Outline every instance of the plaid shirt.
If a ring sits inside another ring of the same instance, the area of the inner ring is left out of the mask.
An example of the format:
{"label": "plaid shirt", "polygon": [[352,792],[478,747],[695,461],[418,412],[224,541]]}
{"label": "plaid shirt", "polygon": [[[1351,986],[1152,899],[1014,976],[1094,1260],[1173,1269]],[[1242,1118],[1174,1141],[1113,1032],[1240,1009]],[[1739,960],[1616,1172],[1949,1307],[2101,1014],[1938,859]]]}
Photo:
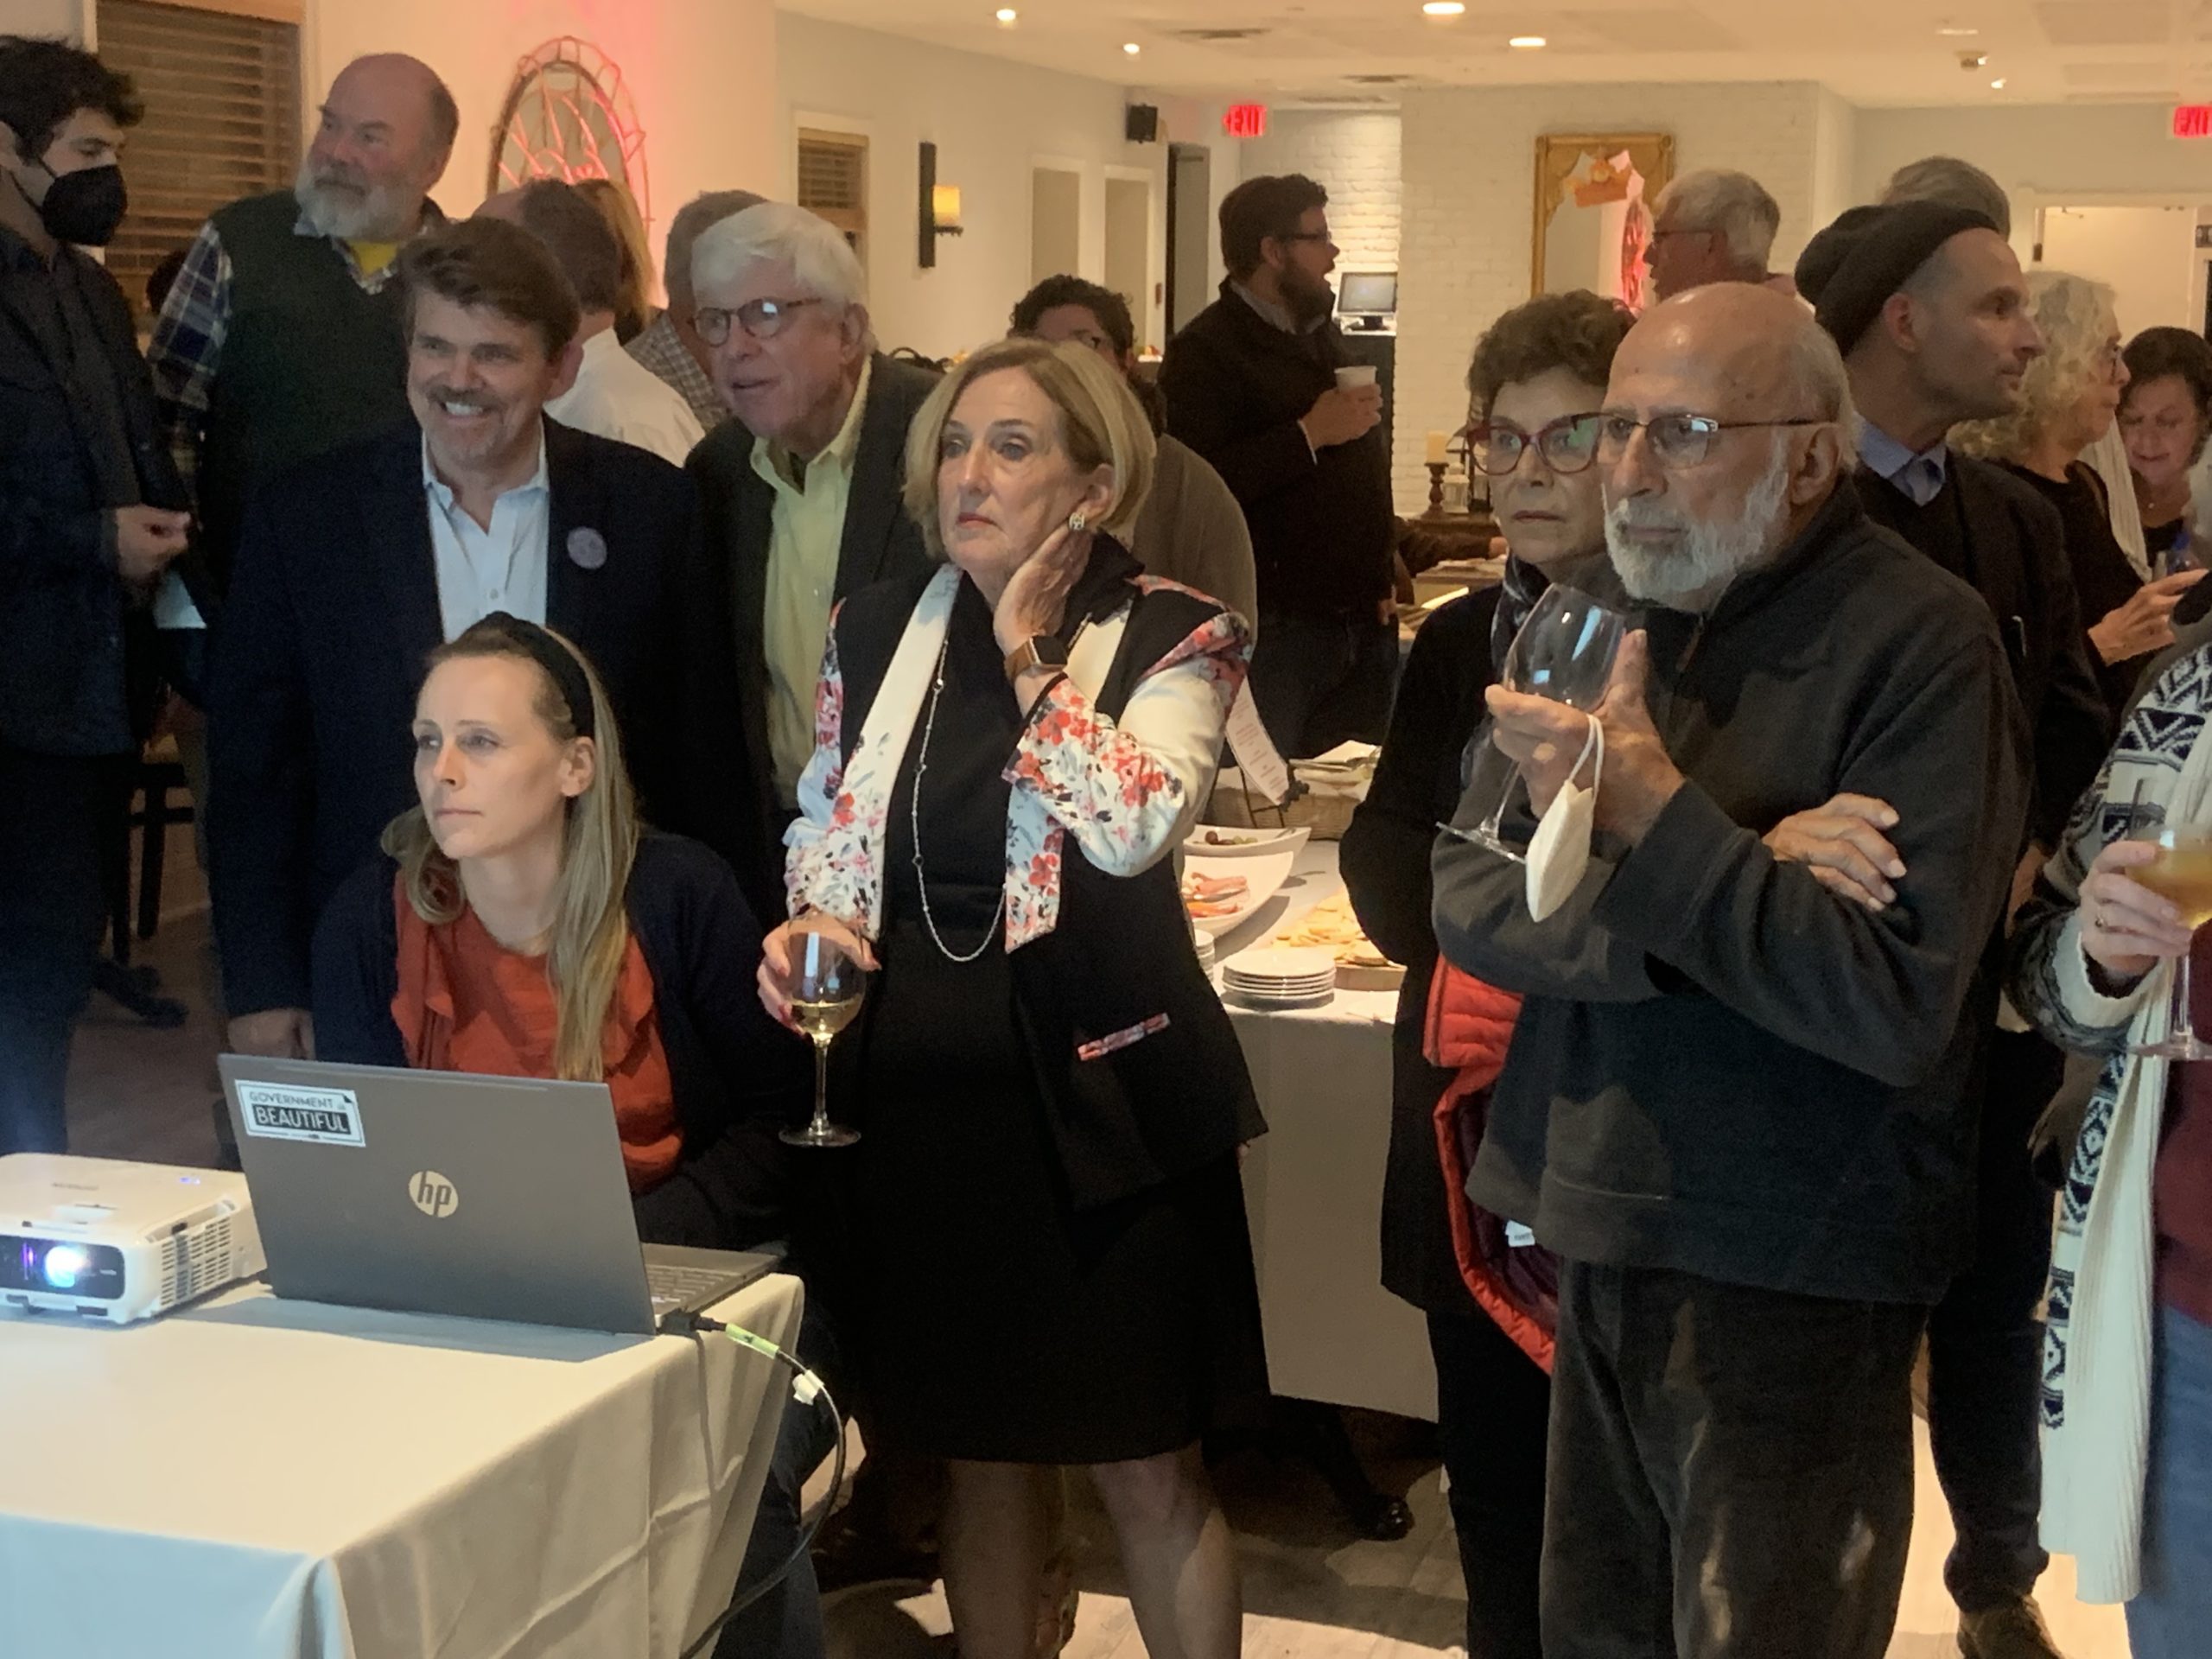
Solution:
{"label": "plaid shirt", "polygon": [[[146,357],[155,382],[161,428],[188,491],[196,499],[197,467],[213,383],[217,377],[232,314],[232,265],[213,221],[202,225],[156,324]],[[350,244],[335,237],[327,238],[359,287],[367,294],[379,294],[397,276],[397,260],[373,272],[365,272]],[[446,219],[435,203],[424,201],[422,228],[426,231],[443,225]],[[321,236],[303,213],[294,226],[295,235],[314,238]]]}
{"label": "plaid shirt", "polygon": [[632,358],[681,395],[709,432],[729,418],[730,412],[718,391],[683,341],[667,310],[664,310],[626,347]]}

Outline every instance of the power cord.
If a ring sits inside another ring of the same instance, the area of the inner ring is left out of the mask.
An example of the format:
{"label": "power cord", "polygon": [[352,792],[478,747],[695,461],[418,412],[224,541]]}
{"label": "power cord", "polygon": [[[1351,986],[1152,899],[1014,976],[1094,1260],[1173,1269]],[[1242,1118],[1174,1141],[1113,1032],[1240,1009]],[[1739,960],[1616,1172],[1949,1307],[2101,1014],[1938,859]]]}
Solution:
{"label": "power cord", "polygon": [[799,1404],[826,1409],[835,1433],[834,1459],[830,1488],[811,1524],[805,1527],[792,1552],[770,1575],[750,1589],[734,1594],[731,1602],[680,1655],[680,1659],[694,1659],[710,1646],[724,1625],[783,1581],[809,1551],[836,1503],[842,1488],[847,1461],[843,1419],[825,1384],[814,1371],[776,1343],[737,1325],[728,1325],[699,1313],[679,1310],[663,1315],[657,1326],[662,1334],[697,1336],[720,1333],[743,1348],[787,1366],[792,1373],[791,1395]]}

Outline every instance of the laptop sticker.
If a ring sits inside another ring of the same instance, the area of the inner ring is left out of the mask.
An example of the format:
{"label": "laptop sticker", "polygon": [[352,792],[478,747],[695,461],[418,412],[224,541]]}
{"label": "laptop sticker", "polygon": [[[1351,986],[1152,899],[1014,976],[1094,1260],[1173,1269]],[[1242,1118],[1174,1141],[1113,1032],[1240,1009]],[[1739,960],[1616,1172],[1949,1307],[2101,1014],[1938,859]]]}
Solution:
{"label": "laptop sticker", "polygon": [[239,1082],[238,1093],[244,1129],[248,1135],[322,1145],[365,1146],[357,1096],[348,1090],[311,1088]]}

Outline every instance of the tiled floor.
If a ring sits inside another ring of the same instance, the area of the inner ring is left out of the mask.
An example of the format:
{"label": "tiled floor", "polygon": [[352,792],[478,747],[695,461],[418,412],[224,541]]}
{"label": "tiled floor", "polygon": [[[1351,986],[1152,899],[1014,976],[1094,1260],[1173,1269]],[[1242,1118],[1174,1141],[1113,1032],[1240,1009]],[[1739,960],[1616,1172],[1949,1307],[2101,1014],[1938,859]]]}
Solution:
{"label": "tiled floor", "polygon": [[[1245,1659],[1426,1659],[1459,1652],[1465,1613],[1456,1554],[1433,1463],[1417,1455],[1422,1436],[1407,1426],[1376,1419],[1360,1425],[1363,1448],[1380,1480],[1406,1494],[1416,1518],[1410,1537],[1388,1545],[1351,1540],[1319,1481],[1305,1470],[1242,1453],[1216,1471],[1242,1542],[1246,1587]],[[186,1027],[166,1033],[143,1028],[103,1000],[80,1029],[70,1085],[74,1145],[86,1154],[201,1165],[212,1160],[214,1033],[199,985],[207,923],[188,831],[173,834],[165,918],[159,938],[142,953],[193,1013]],[[943,1595],[886,1586],[850,1591],[833,1599],[830,1619],[833,1659],[946,1659],[953,1651]],[[1940,1570],[1950,1533],[1922,1435],[1919,1445],[1921,1502],[1902,1614],[1890,1659],[1943,1659],[1957,1651]],[[1083,1605],[1067,1659],[1139,1659],[1145,1652],[1122,1591],[1103,1518],[1079,1481],[1073,1514]],[[2070,1563],[2057,1562],[2045,1581],[2041,1599],[2063,1649],[2073,1659],[2125,1659],[2127,1647],[2117,1609],[2086,1607],[2072,1600]]]}

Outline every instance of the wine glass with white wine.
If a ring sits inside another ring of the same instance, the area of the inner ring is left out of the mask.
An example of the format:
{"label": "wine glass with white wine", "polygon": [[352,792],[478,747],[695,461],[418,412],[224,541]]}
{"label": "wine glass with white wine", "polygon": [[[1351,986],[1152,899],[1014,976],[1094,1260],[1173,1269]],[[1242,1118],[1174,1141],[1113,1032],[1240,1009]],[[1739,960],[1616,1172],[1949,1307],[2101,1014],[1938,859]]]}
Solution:
{"label": "wine glass with white wine", "polygon": [[865,988],[865,973],[855,957],[823,932],[798,929],[788,936],[794,961],[791,1014],[793,1023],[811,1039],[815,1050],[816,1083],[812,1116],[804,1128],[783,1130],[779,1139],[793,1146],[828,1148],[849,1146],[860,1139],[858,1131],[830,1122],[827,1103],[828,1060],[831,1043],[859,1012]]}
{"label": "wine glass with white wine", "polygon": [[[2126,871],[2130,880],[2170,900],[2180,910],[2183,922],[2193,931],[2212,920],[2212,825],[2165,825],[2148,838],[2159,850],[2156,858]],[[2212,1046],[2201,1039],[2193,1027],[2191,993],[2191,949],[2177,961],[2168,1036],[2162,1042],[2134,1046],[2133,1052],[2183,1061],[2212,1060]]]}

